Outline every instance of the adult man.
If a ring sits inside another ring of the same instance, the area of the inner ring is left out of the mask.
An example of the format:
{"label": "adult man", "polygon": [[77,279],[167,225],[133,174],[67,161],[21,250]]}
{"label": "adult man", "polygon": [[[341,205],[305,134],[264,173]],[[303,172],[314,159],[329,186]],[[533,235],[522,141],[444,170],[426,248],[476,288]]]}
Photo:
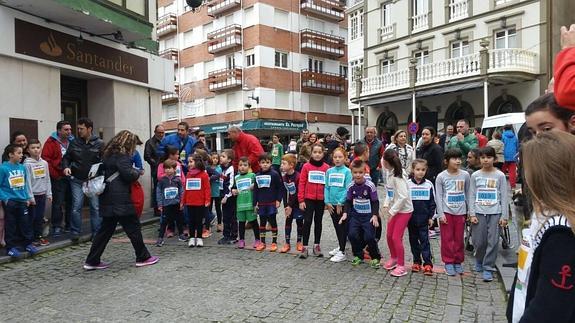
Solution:
{"label": "adult man", "polygon": [[572,24],[568,30],[565,26],[561,27],[561,41],[562,49],[557,56],[554,71],[554,91],[556,100],[558,104],[571,110],[575,110],[575,24]]}
{"label": "adult man", "polygon": [[447,131],[442,135],[441,135],[439,144],[444,153],[448,148],[447,148],[452,137],[453,137],[454,129],[453,125],[449,124],[450,125],[447,125],[445,129]]}
{"label": "adult man", "polygon": [[62,159],[74,137],[71,135],[72,129],[70,122],[66,121],[59,121],[56,126],[57,130],[46,140],[42,150],[42,158],[48,163],[51,182],[51,187],[53,196],[52,205],[51,218],[52,232],[54,236],[59,236],[62,232],[63,206],[66,212],[65,228],[69,229],[70,225],[72,198],[69,179],[64,175],[62,165]]}
{"label": "adult man", "polygon": [[304,144],[309,141],[309,136],[310,134],[308,129],[304,129],[301,131],[301,135],[297,142],[296,151],[298,154],[303,144]]}
{"label": "adult man", "polygon": [[514,132],[512,125],[508,124],[504,126],[504,131],[502,136],[502,140],[504,145],[504,164],[502,170],[503,172],[507,172],[509,176],[509,180],[511,188],[515,190],[516,183],[516,179],[517,171],[516,166],[519,148],[519,143],[517,137]]}
{"label": "adult man", "polygon": [[[84,199],[84,194],[82,188],[83,183],[89,179],[88,175],[93,164],[102,163],[101,154],[104,147],[104,143],[99,137],[92,135],[93,127],[93,122],[87,118],[80,118],[77,122],[77,130],[78,136],[75,140],[71,141],[62,160],[63,175],[70,177],[70,182],[72,197],[72,208],[71,227],[72,239],[77,240],[82,230],[82,220],[81,211]],[[99,203],[98,196],[95,196],[90,199],[90,214],[91,232],[93,237],[99,229],[101,221],[99,214]]]}
{"label": "adult man", "polygon": [[159,214],[159,210],[157,208],[156,194],[157,182],[157,170],[160,158],[161,157],[158,153],[158,148],[161,142],[165,135],[165,128],[161,125],[156,125],[154,129],[154,135],[150,139],[146,141],[145,145],[144,154],[144,160],[150,165],[152,182],[151,206],[154,208],[154,212],[157,216]]}
{"label": "adult man", "polygon": [[169,146],[175,147],[179,149],[180,161],[184,167],[185,174],[187,171],[188,156],[192,155],[194,151],[194,145],[196,141],[189,133],[189,126],[187,122],[182,121],[178,124],[177,129],[177,133],[169,135],[163,138],[158,148],[158,155],[163,156],[165,153],[165,149]]}
{"label": "adult man", "polygon": [[368,164],[370,168],[370,176],[373,184],[377,186],[381,175],[380,169],[381,161],[384,152],[384,148],[383,144],[380,139],[377,138],[377,131],[375,127],[365,127],[365,137],[361,142],[365,143],[369,148],[369,157]]}
{"label": "adult man", "polygon": [[448,146],[448,149],[457,148],[461,150],[462,154],[462,164],[464,168],[466,165],[466,157],[469,151],[473,149],[478,147],[478,141],[474,134],[469,133],[469,124],[467,120],[462,119],[457,122],[456,127],[457,131],[457,135],[452,138],[451,139]]}
{"label": "adult man", "polygon": [[482,148],[486,146],[488,141],[488,138],[485,136],[481,134],[481,128],[479,127],[475,127],[474,130],[474,134],[478,140],[478,144],[479,148]]}
{"label": "adult man", "polygon": [[234,142],[233,149],[235,156],[233,163],[234,169],[238,169],[239,158],[244,157],[248,157],[251,168],[254,173],[259,171],[259,164],[258,160],[260,155],[264,153],[264,150],[259,141],[256,137],[250,134],[244,133],[238,126],[233,126],[228,129],[229,138]]}

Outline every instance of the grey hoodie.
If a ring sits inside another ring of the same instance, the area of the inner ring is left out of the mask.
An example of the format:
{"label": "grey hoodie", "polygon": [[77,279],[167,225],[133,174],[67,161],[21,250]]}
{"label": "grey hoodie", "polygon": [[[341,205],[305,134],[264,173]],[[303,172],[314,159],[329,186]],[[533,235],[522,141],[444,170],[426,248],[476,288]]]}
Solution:
{"label": "grey hoodie", "polygon": [[41,158],[38,160],[28,157],[24,161],[24,165],[26,169],[27,175],[27,185],[31,190],[31,195],[46,195],[47,199],[52,197],[51,184],[49,173],[49,167],[47,162]]}

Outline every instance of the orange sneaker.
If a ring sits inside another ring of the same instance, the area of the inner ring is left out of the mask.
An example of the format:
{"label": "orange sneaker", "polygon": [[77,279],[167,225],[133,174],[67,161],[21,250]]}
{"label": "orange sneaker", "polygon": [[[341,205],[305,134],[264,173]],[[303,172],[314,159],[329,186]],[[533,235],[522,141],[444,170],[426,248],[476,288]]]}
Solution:
{"label": "orange sneaker", "polygon": [[203,229],[202,236],[202,238],[209,238],[211,235],[211,231],[208,229]]}
{"label": "orange sneaker", "polygon": [[303,246],[302,242],[297,242],[296,246],[296,250],[299,252],[301,252],[303,250]]}
{"label": "orange sneaker", "polygon": [[414,272],[420,272],[422,270],[422,266],[420,264],[414,263],[411,268],[411,271]]}
{"label": "orange sneaker", "polygon": [[433,274],[433,270],[431,265],[424,265],[423,268],[423,274],[427,276],[432,276]]}
{"label": "orange sneaker", "polygon": [[364,250],[364,254],[363,256],[364,260],[367,260],[365,261],[371,260],[371,257],[368,251],[366,250]]}
{"label": "orange sneaker", "polygon": [[277,245],[276,243],[272,243],[270,248],[270,252],[276,252],[278,248],[277,249]]}
{"label": "orange sneaker", "polygon": [[280,253],[286,253],[290,251],[291,249],[291,248],[290,244],[284,244],[281,250],[280,249]]}
{"label": "orange sneaker", "polygon": [[266,245],[265,244],[260,242],[257,246],[256,249],[256,251],[262,251],[266,249]]}

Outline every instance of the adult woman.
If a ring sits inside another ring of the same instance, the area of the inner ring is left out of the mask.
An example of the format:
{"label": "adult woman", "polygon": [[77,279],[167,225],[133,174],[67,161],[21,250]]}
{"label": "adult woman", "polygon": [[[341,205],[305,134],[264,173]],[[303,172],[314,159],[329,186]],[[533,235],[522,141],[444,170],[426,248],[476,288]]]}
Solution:
{"label": "adult woman", "polygon": [[501,140],[502,138],[501,134],[497,131],[495,131],[492,136],[492,140],[488,141],[487,146],[493,147],[496,153],[497,160],[494,164],[494,166],[501,170],[505,159],[504,158],[504,144]]}
{"label": "adult woman", "polygon": [[403,176],[407,179],[411,170],[411,165],[415,157],[415,152],[412,146],[407,143],[407,135],[406,131],[402,130],[398,130],[393,137],[393,142],[385,149],[387,150],[392,149],[396,151],[398,155],[402,165],[403,172]]}
{"label": "adult woman", "polygon": [[109,265],[101,261],[101,256],[107,244],[114,233],[116,227],[119,222],[132,243],[136,256],[136,266],[139,267],[156,264],[160,258],[150,255],[143,241],[140,223],[136,215],[136,211],[131,199],[130,189],[133,182],[138,180],[140,172],[131,166],[131,157],[139,140],[136,135],[126,130],[122,130],[109,141],[103,152],[103,167],[106,180],[106,188],[99,198],[100,214],[103,218],[100,229],[94,237],[89,254],[83,267],[87,270],[106,269]]}
{"label": "adult woman", "polygon": [[311,157],[311,149],[312,145],[316,143],[318,141],[318,137],[316,133],[311,133],[309,136],[308,141],[302,144],[301,148],[299,152],[299,157],[300,163],[304,164],[304,163],[309,161]]}
{"label": "adult woman", "polygon": [[424,127],[422,131],[422,145],[417,150],[416,154],[417,158],[426,159],[428,168],[425,178],[429,180],[433,183],[435,183],[435,179],[438,174],[442,171],[443,157],[443,153],[441,147],[435,143],[434,138],[436,134],[434,127]]}

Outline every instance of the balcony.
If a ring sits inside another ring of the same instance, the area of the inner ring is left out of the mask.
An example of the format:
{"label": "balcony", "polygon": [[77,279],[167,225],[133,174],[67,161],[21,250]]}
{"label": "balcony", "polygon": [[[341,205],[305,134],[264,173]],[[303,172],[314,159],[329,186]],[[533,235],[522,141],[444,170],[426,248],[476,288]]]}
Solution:
{"label": "balcony", "polygon": [[469,0],[452,0],[449,5],[449,22],[452,22],[466,18],[469,16]]}
{"label": "balcony", "polygon": [[414,33],[426,30],[429,28],[429,13],[427,12],[425,13],[419,14],[412,17],[412,33]]}
{"label": "balcony", "polygon": [[395,38],[395,24],[391,24],[393,25],[381,26],[383,27],[379,28],[380,38],[380,42],[384,42],[387,40],[389,40]]}
{"label": "balcony", "polygon": [[166,49],[159,52],[158,55],[159,56],[166,59],[174,61],[174,65],[178,66],[178,61],[179,51],[175,48],[168,48],[170,49]]}
{"label": "balcony", "polygon": [[409,69],[402,69],[404,70],[395,71],[390,73],[382,74],[362,79],[362,90],[361,95],[369,95],[397,90],[407,88],[409,87]]}
{"label": "balcony", "polygon": [[473,54],[457,58],[448,59],[434,63],[427,64],[417,67],[417,78],[416,85],[422,85],[462,78],[472,76],[477,76],[481,74],[480,63],[480,53],[478,52]]}
{"label": "balcony", "polygon": [[209,90],[213,92],[221,91],[226,90],[233,88],[242,86],[242,67],[233,67],[235,68],[223,69],[211,72],[208,75]]}
{"label": "balcony", "polygon": [[342,21],[344,18],[345,5],[341,1],[337,0],[301,0],[301,8],[302,12],[318,17],[329,20],[337,22]]}
{"label": "balcony", "polygon": [[338,74],[323,72],[317,72],[305,69],[301,73],[301,84],[303,92],[308,92],[322,94],[339,96],[345,92],[346,79],[342,76]]}
{"label": "balcony", "polygon": [[158,37],[161,37],[177,31],[177,16],[174,14],[166,14],[158,19],[156,32]]}
{"label": "balcony", "polygon": [[301,30],[301,47],[302,53],[315,56],[319,56],[334,59],[339,59],[345,55],[345,38],[308,29]]}
{"label": "balcony", "polygon": [[208,42],[208,52],[212,54],[223,52],[242,46],[242,29],[240,25],[234,24],[209,33],[207,36]]}
{"label": "balcony", "polygon": [[174,83],[174,92],[164,92],[161,97],[162,101],[162,103],[169,103],[178,102],[179,100],[179,85],[178,83]]}
{"label": "balcony", "polygon": [[221,15],[237,9],[241,8],[241,0],[207,0],[207,12],[208,16],[212,16],[213,17]]}

